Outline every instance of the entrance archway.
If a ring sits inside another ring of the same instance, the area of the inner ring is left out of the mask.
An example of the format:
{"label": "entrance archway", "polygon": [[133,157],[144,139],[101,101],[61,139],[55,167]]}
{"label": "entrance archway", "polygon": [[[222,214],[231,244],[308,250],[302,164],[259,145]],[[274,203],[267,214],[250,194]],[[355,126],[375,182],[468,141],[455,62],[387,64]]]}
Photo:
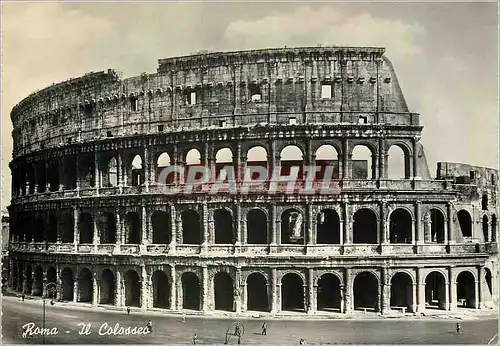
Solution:
{"label": "entrance archway", "polygon": [[353,287],[354,297],[354,309],[365,309],[374,311],[378,311],[378,280],[376,276],[372,273],[368,272],[362,272],[355,276]]}
{"label": "entrance archway", "polygon": [[139,276],[136,271],[132,270],[127,271],[124,276],[125,290],[125,306],[140,307],[140,295],[141,291],[140,284],[140,280]]}
{"label": "entrance archway", "polygon": [[249,211],[246,218],[247,222],[247,244],[268,244],[268,223],[266,215],[261,209],[256,208]]}
{"label": "entrance archway", "polygon": [[152,276],[153,294],[153,307],[159,308],[163,308],[167,309],[170,308],[169,300],[170,292],[170,286],[168,278],[164,271],[159,270],[154,272]]}
{"label": "entrance archway", "polygon": [[475,308],[475,279],[472,273],[468,271],[463,271],[458,274],[456,282],[457,296],[457,307],[471,308]]}
{"label": "entrance archway", "polygon": [[115,278],[113,273],[108,269],[104,269],[101,275],[100,286],[100,304],[112,305],[114,304],[115,288]]}
{"label": "entrance archway", "polygon": [[321,311],[334,311],[341,312],[341,283],[339,278],[335,274],[327,273],[321,276],[318,280],[317,295],[317,309]]}
{"label": "entrance archway", "polygon": [[267,285],[267,280],[262,274],[258,273],[253,273],[248,276],[247,281],[247,310],[258,311],[270,311],[269,305]]}
{"label": "entrance archway", "polygon": [[181,280],[182,284],[183,294],[183,309],[200,310],[200,284],[198,278],[195,273],[189,272],[185,272],[187,273],[182,274]]}
{"label": "entrance archway", "polygon": [[406,307],[407,311],[412,311],[413,299],[413,286],[412,279],[409,274],[403,272],[399,272],[394,274],[391,280],[391,287],[390,304],[391,308],[398,307]]}
{"label": "entrance archway", "polygon": [[425,294],[426,308],[442,309],[446,309],[445,292],[445,279],[442,273],[434,271],[427,275],[425,282]]}
{"label": "entrance archway", "polygon": [[294,273],[289,273],[282,277],[281,285],[282,301],[282,311],[305,311],[304,298],[304,286],[302,278],[298,274]]}
{"label": "entrance archway", "polygon": [[362,244],[376,244],[378,240],[377,234],[378,232],[377,222],[377,218],[374,212],[370,209],[363,208],[355,212],[354,216],[353,231],[353,243]]}
{"label": "entrance archway", "polygon": [[220,272],[215,275],[214,280],[215,309],[218,310],[233,311],[234,295],[234,291],[233,282],[231,278],[226,272]]}
{"label": "entrance archway", "polygon": [[93,279],[92,274],[89,269],[83,268],[78,276],[78,296],[77,298],[78,302],[92,302],[93,296]]}
{"label": "entrance archway", "polygon": [[336,211],[330,209],[326,209],[321,211],[318,215],[317,220],[317,244],[340,244],[340,219]]}
{"label": "entrance archway", "polygon": [[66,268],[62,271],[61,275],[62,287],[62,300],[69,301],[73,301],[73,294],[74,284],[73,273],[71,269],[70,268]]}

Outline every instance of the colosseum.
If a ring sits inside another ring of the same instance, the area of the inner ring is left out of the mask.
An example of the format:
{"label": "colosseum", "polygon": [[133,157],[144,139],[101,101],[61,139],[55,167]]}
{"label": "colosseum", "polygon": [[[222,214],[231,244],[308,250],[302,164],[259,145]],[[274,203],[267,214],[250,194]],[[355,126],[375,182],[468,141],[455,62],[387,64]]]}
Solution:
{"label": "colosseum", "polygon": [[[159,60],[157,72],[124,79],[114,70],[92,73],[44,88],[26,97],[12,109],[13,132],[12,189],[9,250],[10,290],[34,296],[50,296],[77,304],[175,312],[214,314],[256,313],[265,316],[293,313],[306,316],[354,314],[356,310],[379,314],[424,313],[429,310],[462,311],[496,308],[498,302],[497,215],[498,170],[458,163],[438,162],[435,179],[430,173],[420,140],[423,128],[416,113],[410,112],[392,65],[383,48],[318,46],[200,54]],[[238,189],[212,193],[213,180],[204,181],[187,193],[166,193],[166,187],[182,188],[186,183],[181,173],[164,180],[162,173],[168,166],[202,167],[220,175],[232,166],[236,175],[225,175]],[[304,186],[309,166],[319,167],[319,174],[329,166],[336,188],[331,194],[290,192],[281,188],[285,178],[298,166],[297,185]],[[276,176],[268,177],[259,185],[246,186],[244,176],[253,166],[278,171],[278,188],[271,192]],[[389,173],[390,162],[400,162],[399,177]]]}

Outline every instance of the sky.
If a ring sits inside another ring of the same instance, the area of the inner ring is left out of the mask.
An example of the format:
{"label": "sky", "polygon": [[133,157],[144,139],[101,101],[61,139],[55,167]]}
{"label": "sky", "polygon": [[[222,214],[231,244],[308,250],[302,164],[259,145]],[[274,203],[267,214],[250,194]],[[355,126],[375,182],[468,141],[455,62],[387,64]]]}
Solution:
{"label": "sky", "polygon": [[148,3],[114,3],[2,2],[2,117],[1,128],[2,210],[10,200],[10,171],[8,164],[11,159],[12,147],[10,112],[12,107],[32,92],[58,82],[90,72],[113,68],[122,72],[124,78],[144,73],[155,73],[159,59],[189,54],[204,49],[212,51],[318,45],[381,46],[386,48],[386,55],[392,62],[410,110],[421,114],[420,120],[424,128],[421,142],[424,146],[431,174],[435,174],[437,161],[461,162],[498,169],[498,3],[374,3],[248,2],[230,2]]}

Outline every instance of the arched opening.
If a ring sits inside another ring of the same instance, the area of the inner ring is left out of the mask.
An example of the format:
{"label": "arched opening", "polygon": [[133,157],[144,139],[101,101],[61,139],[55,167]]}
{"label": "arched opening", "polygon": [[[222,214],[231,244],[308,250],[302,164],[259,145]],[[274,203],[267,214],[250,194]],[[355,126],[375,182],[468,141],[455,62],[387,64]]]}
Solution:
{"label": "arched opening", "polygon": [[464,210],[460,210],[457,214],[457,216],[462,234],[463,237],[471,237],[472,235],[472,222],[471,217],[468,211]]}
{"label": "arched opening", "polygon": [[320,212],[317,217],[317,244],[340,244],[340,231],[341,233],[340,224],[340,219],[336,211],[329,209],[325,209]]}
{"label": "arched opening", "polygon": [[140,307],[140,297],[141,291],[140,284],[140,280],[139,276],[135,270],[130,270],[125,273],[124,277],[125,291],[125,306]]}
{"label": "arched opening", "polygon": [[482,197],[481,202],[482,210],[488,210],[488,196],[487,194],[483,194]]}
{"label": "arched opening", "polygon": [[304,296],[304,286],[302,278],[298,274],[294,273],[289,273],[282,277],[281,285],[282,301],[282,311],[305,311]]}
{"label": "arched opening", "polygon": [[[55,268],[53,267],[49,267],[47,271],[47,284],[52,283],[54,287],[58,287],[57,284],[57,272]],[[56,290],[52,289],[46,292],[46,297],[49,298],[56,298]]]}
{"label": "arched opening", "polygon": [[293,209],[287,209],[282,213],[281,220],[281,244],[300,244],[304,242],[304,230],[305,228],[303,215],[300,211]]}
{"label": "arched opening", "polygon": [[[41,266],[37,266],[35,269],[34,278],[34,284],[33,295],[36,296],[41,296],[43,291],[43,270]],[[17,272],[14,268],[13,272],[14,274]]]}
{"label": "arched opening", "polygon": [[482,219],[482,228],[484,240],[484,242],[487,242],[488,240],[488,218],[485,214]]}
{"label": "arched opening", "polygon": [[249,211],[246,218],[247,226],[247,244],[268,244],[268,223],[266,214],[260,209],[256,208]]}
{"label": "arched opening", "polygon": [[[85,268],[80,271],[80,273],[78,276],[78,302],[92,302],[93,296],[93,276],[89,269]],[[101,294],[106,293],[101,290]],[[102,303],[102,298],[101,301]]]}
{"label": "arched opening", "polygon": [[62,300],[69,301],[73,301],[73,292],[74,284],[73,273],[71,269],[70,268],[66,268],[62,271],[61,275],[62,287]]}
{"label": "arched opening", "polygon": [[151,219],[153,232],[153,244],[169,244],[171,241],[171,228],[169,215],[163,211],[155,211],[152,215]]}
{"label": "arched opening", "polygon": [[354,215],[353,230],[353,243],[360,244],[376,244],[378,241],[377,233],[378,235],[377,219],[376,214],[370,209],[365,208],[357,210]]}
{"label": "arched opening", "polygon": [[248,276],[247,281],[247,309],[253,311],[270,311],[268,295],[267,282],[266,278],[262,274],[258,273],[253,273]]}
{"label": "arched opening", "polygon": [[431,236],[431,242],[440,243],[444,243],[445,239],[444,235],[445,221],[443,213],[440,210],[436,209],[431,209],[430,213],[431,219],[431,230],[430,234]]}
{"label": "arched opening", "polygon": [[412,218],[410,214],[407,210],[399,208],[395,210],[391,213],[389,226],[390,230],[390,243],[395,243],[412,244]]}
{"label": "arched opening", "polygon": [[202,227],[201,227],[199,214],[195,211],[190,209],[191,210],[186,210],[182,212],[181,216],[182,222],[182,226],[183,244],[201,244],[202,238]]}
{"label": "arched opening", "polygon": [[183,293],[183,309],[200,310],[200,284],[198,278],[195,273],[188,272],[183,274],[181,278]]}
{"label": "arched opening", "polygon": [[259,173],[258,173],[253,169],[251,168],[256,167],[260,167],[265,169],[269,176],[270,172],[267,172],[268,164],[267,152],[265,148],[260,146],[253,147],[247,151],[247,158],[246,165],[249,172],[244,174],[247,175],[253,180],[261,179],[262,181],[268,177],[259,177]]}
{"label": "arched opening", "polygon": [[218,310],[233,311],[234,293],[233,281],[228,273],[220,272],[215,275],[214,280],[215,309]]}
{"label": "arched opening", "polygon": [[[281,176],[286,176],[297,177],[301,179],[303,175],[303,154],[300,148],[294,145],[288,145],[281,150],[280,155],[280,163]],[[275,171],[274,174],[278,174]]]}
{"label": "arched opening", "polygon": [[152,276],[153,294],[153,307],[166,309],[170,308],[169,295],[170,297],[170,286],[168,278],[164,271],[159,270],[154,272]]}
{"label": "arched opening", "polygon": [[108,184],[110,187],[114,187],[118,185],[118,174],[117,161],[115,157],[113,157],[109,160],[108,165]]}
{"label": "arched opening", "polygon": [[[331,145],[322,145],[316,150],[315,155],[315,165],[320,168],[316,175],[316,179],[323,179],[327,180],[334,179],[339,179],[340,176],[339,171],[339,164],[338,153],[336,149]],[[327,168],[327,167],[331,167],[331,175]]]}
{"label": "arched opening", "polygon": [[73,243],[74,241],[74,220],[73,216],[68,213],[64,213],[62,216],[61,225],[62,230],[61,241],[64,243]]}
{"label": "arched opening", "polygon": [[223,148],[218,150],[215,156],[215,174],[218,180],[223,181],[227,179],[230,181],[234,180],[233,171],[232,173],[233,167],[232,165],[233,161],[233,156],[232,152],[230,148]]}
{"label": "arched opening", "polygon": [[403,149],[403,148],[398,145],[392,145],[388,152],[388,164],[387,171],[389,179],[399,179],[403,178],[407,179],[410,178],[410,170],[408,157],[409,155]]}
{"label": "arched opening", "polygon": [[100,218],[100,240],[101,244],[111,244],[116,243],[116,221],[114,215],[108,212],[104,212]]}
{"label": "arched opening", "polygon": [[46,230],[47,232],[46,238],[48,243],[53,243],[57,242],[58,229],[57,224],[57,219],[55,215],[51,214],[48,221],[48,226]]}
{"label": "arched opening", "polygon": [[141,224],[138,214],[133,212],[128,212],[125,217],[125,244],[141,244]]}
{"label": "arched opening", "polygon": [[219,209],[214,211],[214,217],[215,239],[215,244],[233,244],[234,242],[233,226],[233,222],[231,214],[228,210],[224,209]]}
{"label": "arched opening", "polygon": [[391,285],[390,306],[393,308],[397,308],[406,307],[406,309],[410,311],[412,309],[413,301],[413,283],[412,279],[409,274],[403,272],[399,272],[394,274],[391,280]]}
{"label": "arched opening", "polygon": [[471,308],[475,308],[475,280],[474,276],[471,272],[467,271],[463,271],[458,274],[456,283],[457,295],[457,307]]}
{"label": "arched opening", "polygon": [[80,217],[79,224],[80,243],[82,244],[91,243],[93,242],[93,222],[92,217],[90,214],[86,213],[82,213]]}
{"label": "arched opening", "polygon": [[170,184],[174,182],[175,181],[174,177],[174,173],[166,170],[167,167],[171,166],[171,159],[168,153],[164,152],[158,157],[157,161],[157,165],[156,172],[155,181],[160,184]]}
{"label": "arched opening", "polygon": [[99,283],[100,285],[99,298],[100,296],[100,304],[112,305],[114,304],[115,286],[115,278],[113,273],[108,269],[103,270]]}
{"label": "arched opening", "polygon": [[341,312],[341,304],[342,300],[341,295],[341,283],[339,278],[334,274],[329,273],[325,273],[318,279],[317,292],[317,306],[318,310],[323,311],[332,311]]}
{"label": "arched opening", "polygon": [[38,215],[36,219],[36,223],[37,227],[35,229],[35,242],[42,242],[47,238],[43,238],[45,237],[45,223],[44,219],[42,215]]}
{"label": "arched opening", "polygon": [[379,293],[378,288],[378,280],[376,276],[372,273],[368,272],[362,272],[355,276],[353,288],[354,300],[354,309],[365,309],[373,311],[378,311],[378,297]]}
{"label": "arched opening", "polygon": [[132,161],[131,172],[131,176],[132,186],[139,186],[144,183],[143,163],[142,159],[140,155],[136,155]]}
{"label": "arched opening", "polygon": [[186,155],[185,159],[186,165],[201,165],[201,156],[200,152],[196,149],[190,149]]}
{"label": "arched opening", "polygon": [[434,271],[427,275],[425,282],[425,294],[426,308],[442,309],[446,309],[445,290],[445,278],[442,273]]}
{"label": "arched opening", "polygon": [[26,270],[26,288],[25,293],[30,294],[31,294],[32,290],[33,282],[32,272],[32,268],[31,265],[27,265]]}
{"label": "arched opening", "polygon": [[376,179],[375,164],[375,155],[373,155],[371,150],[366,146],[362,145],[358,145],[354,147],[352,152],[351,165],[351,173],[350,175],[351,179]]}
{"label": "arched opening", "polygon": [[496,237],[497,231],[497,219],[496,215],[493,214],[492,216],[491,227],[491,242],[496,242],[497,236]]}

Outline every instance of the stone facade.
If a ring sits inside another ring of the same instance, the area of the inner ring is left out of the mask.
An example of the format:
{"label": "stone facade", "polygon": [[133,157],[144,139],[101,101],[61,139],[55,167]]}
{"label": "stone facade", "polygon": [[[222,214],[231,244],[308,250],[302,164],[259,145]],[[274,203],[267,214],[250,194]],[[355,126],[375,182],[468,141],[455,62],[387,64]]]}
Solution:
{"label": "stone facade", "polygon": [[[316,47],[261,50],[229,53],[214,53],[160,60],[157,73],[122,79],[113,71],[93,73],[48,87],[25,98],[12,111],[14,150],[10,166],[13,174],[10,214],[10,288],[30,294],[43,295],[49,282],[56,283],[58,299],[95,304],[183,310],[281,313],[288,310],[309,313],[349,313],[356,309],[388,313],[395,310],[420,311],[430,308],[446,309],[494,307],[498,293],[497,226],[498,204],[498,171],[491,169],[440,162],[437,179],[431,181],[420,141],[419,114],[409,112],[391,64],[381,48]],[[219,170],[222,165],[236,167],[236,184],[241,184],[241,168],[255,163],[270,168],[286,165],[283,153],[289,146],[299,150],[304,166],[327,162],[336,164],[335,178],[341,193],[329,195],[268,194],[269,186],[253,188],[247,193],[209,195],[203,188],[188,194],[164,195],[164,186],[183,186],[183,180],[161,181],[159,171],[166,165],[191,165],[188,155],[198,156],[194,164]],[[404,173],[399,180],[388,178],[389,149],[396,146],[403,152]],[[372,157],[358,166],[352,152],[358,147],[366,147]],[[287,233],[291,215],[303,221],[292,239]],[[325,159],[319,152],[326,147],[336,154]],[[358,168],[365,165],[365,176],[359,177]],[[221,160],[220,152],[231,153]],[[255,148],[264,154],[257,158]]]}

